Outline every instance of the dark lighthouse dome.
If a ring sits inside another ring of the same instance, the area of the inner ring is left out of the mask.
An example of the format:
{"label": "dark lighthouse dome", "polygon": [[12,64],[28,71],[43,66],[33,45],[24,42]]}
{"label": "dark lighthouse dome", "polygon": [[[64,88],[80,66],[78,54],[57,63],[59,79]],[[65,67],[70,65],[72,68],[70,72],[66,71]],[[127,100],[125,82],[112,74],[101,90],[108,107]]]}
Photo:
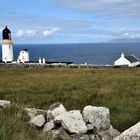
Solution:
{"label": "dark lighthouse dome", "polygon": [[11,41],[11,31],[6,27],[8,26],[6,26],[2,33],[3,39],[3,40],[6,39],[10,39]]}

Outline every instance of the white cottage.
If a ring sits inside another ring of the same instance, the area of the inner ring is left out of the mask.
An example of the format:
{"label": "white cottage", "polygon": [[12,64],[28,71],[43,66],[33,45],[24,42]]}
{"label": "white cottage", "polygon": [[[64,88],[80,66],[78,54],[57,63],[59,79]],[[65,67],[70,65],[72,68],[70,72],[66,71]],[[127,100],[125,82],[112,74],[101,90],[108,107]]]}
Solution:
{"label": "white cottage", "polygon": [[125,66],[134,67],[140,64],[139,59],[137,58],[133,55],[129,55],[125,56],[124,53],[122,53],[120,58],[115,61],[114,64],[116,66]]}

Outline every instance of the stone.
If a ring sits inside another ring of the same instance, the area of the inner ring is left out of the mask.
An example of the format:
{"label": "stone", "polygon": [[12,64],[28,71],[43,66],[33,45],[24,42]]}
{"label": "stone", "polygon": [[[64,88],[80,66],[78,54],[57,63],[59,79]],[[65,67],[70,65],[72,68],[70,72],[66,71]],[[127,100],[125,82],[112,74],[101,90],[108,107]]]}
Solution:
{"label": "stone", "polygon": [[120,132],[119,131],[115,129],[111,126],[109,130],[100,132],[98,133],[102,139],[103,140],[111,140],[116,137],[120,135]]}
{"label": "stone", "polygon": [[111,136],[112,139],[120,135],[121,134],[118,130],[113,128],[113,127],[112,125],[108,131]]}
{"label": "stone", "polygon": [[7,108],[5,107],[10,107],[11,103],[10,101],[4,100],[0,100],[0,107]]}
{"label": "stone", "polygon": [[64,113],[67,112],[67,111],[64,106],[60,103],[56,103],[50,106],[48,111],[47,114],[47,120],[49,121],[54,119],[55,117]]}
{"label": "stone", "polygon": [[86,122],[90,122],[98,131],[104,131],[109,129],[110,127],[110,113],[108,108],[104,107],[87,106],[86,106],[83,111],[82,114],[83,112],[83,117]]}
{"label": "stone", "polygon": [[140,140],[140,122],[130,128],[126,130],[117,137],[112,140]]}
{"label": "stone", "polygon": [[86,133],[87,131],[87,127],[82,117],[82,115],[79,110],[72,110],[74,111],[69,111],[65,113],[63,113],[63,114],[56,117],[55,116],[54,122],[57,123],[61,123],[61,124],[65,129],[71,133]]}
{"label": "stone", "polygon": [[89,136],[90,140],[102,140],[100,136],[96,134],[90,134]]}
{"label": "stone", "polygon": [[36,126],[41,127],[44,125],[45,121],[45,119],[43,115],[38,115],[36,116],[31,118],[31,121],[30,119],[29,124]]}
{"label": "stone", "polygon": [[89,136],[86,134],[73,134],[75,135],[71,135],[71,140],[90,140]]}
{"label": "stone", "polygon": [[71,137],[62,126],[58,131],[58,134],[56,135],[57,137],[56,138],[63,140],[72,140]]}
{"label": "stone", "polygon": [[52,121],[48,122],[47,122],[44,127],[43,130],[43,132],[47,132],[53,129],[54,127],[54,122]]}
{"label": "stone", "polygon": [[32,108],[25,108],[25,112],[26,111],[28,116],[30,117],[28,118],[31,118],[37,115],[42,115],[40,114],[44,115],[48,112],[45,110],[38,109]]}
{"label": "stone", "polygon": [[53,138],[64,140],[90,140],[88,135],[86,134],[71,134],[66,131],[62,126],[61,128],[57,130],[53,130],[51,131],[53,136]]}

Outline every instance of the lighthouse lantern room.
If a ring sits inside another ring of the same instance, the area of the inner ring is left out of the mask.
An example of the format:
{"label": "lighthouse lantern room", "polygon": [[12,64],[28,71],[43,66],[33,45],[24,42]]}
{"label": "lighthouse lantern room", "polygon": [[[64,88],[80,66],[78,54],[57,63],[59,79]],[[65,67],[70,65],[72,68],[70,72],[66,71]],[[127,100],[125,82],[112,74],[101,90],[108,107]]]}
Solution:
{"label": "lighthouse lantern room", "polygon": [[12,62],[14,58],[13,53],[13,45],[11,37],[11,31],[6,27],[8,26],[6,26],[2,33],[2,61],[6,63],[8,62]]}

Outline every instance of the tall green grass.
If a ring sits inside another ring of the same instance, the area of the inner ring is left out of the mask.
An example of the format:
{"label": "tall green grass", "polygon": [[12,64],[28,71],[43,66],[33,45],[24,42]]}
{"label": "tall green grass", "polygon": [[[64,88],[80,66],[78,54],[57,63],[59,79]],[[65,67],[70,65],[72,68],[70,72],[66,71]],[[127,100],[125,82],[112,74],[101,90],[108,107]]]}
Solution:
{"label": "tall green grass", "polygon": [[140,69],[138,68],[130,69],[126,68],[122,69],[80,69],[58,68],[51,68],[45,69],[37,68],[0,68],[0,98],[3,99],[10,100],[14,105],[13,109],[8,109],[0,110],[0,118],[1,122],[0,127],[0,139],[5,140],[14,138],[17,139],[46,139],[46,137],[39,132],[32,129],[27,125],[26,120],[26,116],[22,110],[22,108],[27,107],[33,107],[45,109],[48,109],[49,105],[50,105],[56,102],[61,102],[68,110],[75,109],[83,109],[86,105],[101,106],[105,106],[109,108],[111,113],[111,122],[114,127],[121,131],[125,130],[139,121],[140,113]]}

